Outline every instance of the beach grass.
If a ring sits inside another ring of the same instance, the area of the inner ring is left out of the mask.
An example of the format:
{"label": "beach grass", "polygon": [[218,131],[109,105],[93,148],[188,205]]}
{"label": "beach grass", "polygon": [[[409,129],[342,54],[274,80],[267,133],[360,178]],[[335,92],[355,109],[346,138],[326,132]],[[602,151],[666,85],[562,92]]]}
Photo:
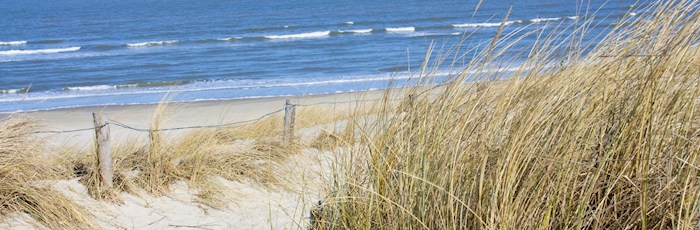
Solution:
{"label": "beach grass", "polygon": [[[85,165],[85,174],[80,181],[88,188],[92,197],[99,199],[105,199],[119,203],[118,193],[123,192],[138,194],[142,192],[156,196],[165,195],[170,192],[171,185],[177,181],[186,181],[190,187],[197,190],[197,201],[214,208],[225,208],[226,192],[214,181],[218,177],[234,181],[251,181],[266,186],[275,186],[280,185],[270,169],[290,155],[299,151],[298,145],[291,143],[283,143],[280,136],[269,136],[270,130],[279,127],[268,120],[264,120],[244,126],[246,132],[237,133],[225,128],[210,130],[195,130],[179,135],[165,135],[161,130],[168,119],[169,103],[161,103],[154,113],[146,140],[134,138],[117,144],[113,151],[114,188],[107,190],[101,188],[96,158],[86,156],[97,155],[93,152],[74,154],[72,162],[76,167]],[[265,138],[264,133],[269,134]]]}
{"label": "beach grass", "polygon": [[52,229],[91,229],[98,228],[91,215],[87,210],[54,190],[49,183],[43,181],[62,179],[66,178],[61,168],[47,162],[52,162],[50,158],[43,154],[42,142],[31,133],[38,129],[36,121],[29,118],[13,116],[0,121],[0,217],[4,218],[13,214],[25,214],[37,222],[29,223],[37,227],[46,227]]}
{"label": "beach grass", "polygon": [[[370,141],[338,152],[349,154],[337,162],[324,204],[312,213],[312,226],[318,229],[698,229],[700,212],[700,55],[697,47],[700,28],[700,14],[697,1],[670,1],[656,3],[644,17],[622,22],[597,46],[588,46],[577,36],[560,39],[556,33],[536,32],[541,39],[527,54],[529,58],[508,78],[504,78],[498,59],[509,49],[507,35],[496,35],[492,44],[505,44],[485,47],[466,68],[437,90],[416,91],[415,101],[409,109],[387,105],[387,110],[396,112],[380,114],[375,123],[362,129],[371,136]],[[579,36],[585,36],[586,23],[577,29]],[[465,82],[474,78],[475,71],[483,80]],[[430,80],[430,71],[420,77]]]}
{"label": "beach grass", "polygon": [[[213,208],[227,208],[233,193],[217,182],[219,178],[234,181],[249,181],[270,189],[284,189],[288,180],[274,170],[305,147],[331,152],[335,160],[326,175],[325,198],[309,213],[309,223],[296,223],[316,229],[633,229],[698,229],[700,214],[700,51],[697,46],[700,28],[699,2],[682,0],[654,3],[641,17],[624,19],[598,44],[585,43],[586,28],[593,25],[584,18],[577,27],[561,28],[559,24],[535,29],[521,36],[499,29],[489,44],[458,53],[459,46],[433,57],[433,45],[428,50],[425,64],[418,68],[418,85],[387,91],[380,102],[355,103],[332,106],[298,106],[296,131],[308,128],[320,130],[308,143],[295,138],[290,142],[283,141],[283,115],[278,113],[244,125],[214,129],[201,129],[175,135],[160,131],[168,121],[169,103],[162,103],[155,110],[145,139],[129,139],[115,144],[113,150],[114,186],[110,189],[103,188],[99,180],[95,150],[47,149],[33,131],[38,129],[35,120],[12,116],[0,123],[0,217],[18,213],[27,214],[36,221],[37,228],[64,229],[94,229],[99,227],[87,211],[43,182],[78,177],[92,198],[120,203],[120,193],[167,195],[176,181],[184,181],[196,192],[194,201]],[[458,63],[468,55],[470,62],[454,71],[444,83],[435,82],[438,68]],[[539,39],[530,50],[512,50],[516,41],[533,35]],[[515,67],[507,64],[512,53],[526,54],[526,60]],[[573,35],[562,38],[564,30],[574,30]],[[45,152],[60,152],[52,157]]]}

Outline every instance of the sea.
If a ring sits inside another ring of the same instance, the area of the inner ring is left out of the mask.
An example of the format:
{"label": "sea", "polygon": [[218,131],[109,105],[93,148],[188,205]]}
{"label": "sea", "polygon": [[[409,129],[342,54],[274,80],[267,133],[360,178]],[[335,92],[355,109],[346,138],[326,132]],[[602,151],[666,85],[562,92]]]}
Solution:
{"label": "sea", "polygon": [[411,83],[402,79],[415,78],[432,44],[432,57],[459,55],[460,61],[446,60],[449,65],[430,65],[438,75],[443,74],[445,78],[468,63],[473,53],[489,44],[507,14],[502,33],[518,39],[511,47],[508,61],[517,64],[518,55],[531,48],[541,34],[532,31],[556,31],[564,39],[579,25],[588,23],[586,42],[595,43],[624,18],[637,17],[643,14],[644,3],[630,0],[544,0],[532,1],[510,0],[449,0],[441,1],[361,0],[352,1],[296,0],[283,1],[189,0],[3,0],[0,4],[0,112],[32,111],[91,106],[143,104],[157,103],[165,99],[180,102],[323,94],[384,89]]}

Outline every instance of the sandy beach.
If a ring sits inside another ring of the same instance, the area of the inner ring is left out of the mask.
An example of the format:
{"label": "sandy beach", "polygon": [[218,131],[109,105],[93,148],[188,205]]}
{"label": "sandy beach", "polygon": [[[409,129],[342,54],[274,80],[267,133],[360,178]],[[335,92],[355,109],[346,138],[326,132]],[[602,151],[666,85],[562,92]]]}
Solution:
{"label": "sandy beach", "polygon": [[[321,107],[347,111],[355,105],[354,101],[378,100],[384,96],[385,90],[377,90],[375,91],[340,93],[335,94],[261,98],[179,103],[169,103],[165,115],[166,120],[161,128],[167,128],[217,125],[252,120],[273,112],[281,112],[287,99],[299,105],[311,105],[316,104]],[[67,131],[94,127],[92,113],[103,113],[108,115],[109,119],[140,129],[148,129],[157,105],[119,105],[115,106],[99,106],[49,110],[13,114],[37,119],[41,124],[41,131]],[[91,146],[94,135],[93,129],[75,132],[59,133],[40,133],[52,146],[73,146],[82,147]],[[111,132],[115,141],[144,137],[144,133],[112,125]],[[190,129],[175,131],[169,131],[168,134],[177,134]],[[11,115],[10,113],[0,114],[0,119]]]}
{"label": "sandy beach", "polygon": [[235,2],[214,0],[194,4],[176,1],[144,1],[78,2],[21,0],[0,6],[4,29],[0,36],[0,229],[172,229],[592,229],[700,229],[700,19],[700,1],[531,1],[479,2],[443,1],[436,3],[393,1],[350,2],[334,1]]}
{"label": "sandy beach", "polygon": [[[258,229],[262,228],[285,229],[304,228],[311,208],[323,199],[322,187],[334,158],[333,153],[304,148],[283,162],[270,168],[274,175],[278,175],[283,186],[271,188],[252,181],[230,181],[222,178],[216,179],[227,191],[227,209],[214,209],[195,202],[197,189],[190,188],[186,182],[179,182],[172,185],[172,191],[165,196],[159,197],[143,193],[135,194],[123,193],[119,195],[124,204],[96,200],[90,197],[86,188],[76,179],[45,182],[90,211],[103,229],[168,229],[191,228],[214,229]],[[166,121],[162,128],[215,125],[250,120],[283,109],[287,99],[299,105],[313,105],[336,111],[349,111],[356,105],[350,101],[371,101],[381,99],[386,91],[376,91],[290,97],[281,97],[169,104]],[[40,131],[67,131],[93,127],[92,112],[107,113],[109,118],[136,128],[147,129],[157,105],[132,105],[91,107],[30,112],[12,115],[28,116],[41,122]],[[47,143],[49,151],[68,147],[90,152],[94,145],[94,130],[89,129],[81,131],[62,133],[43,133],[39,134]],[[147,137],[147,132],[140,132],[110,125],[114,144]],[[30,216],[22,215],[12,215],[0,227],[16,229],[32,229]],[[297,129],[297,134],[306,139],[313,138],[322,130],[322,126]],[[191,129],[166,132],[174,136]],[[250,142],[243,141],[232,144],[246,147]],[[8,113],[1,116],[8,117]]]}

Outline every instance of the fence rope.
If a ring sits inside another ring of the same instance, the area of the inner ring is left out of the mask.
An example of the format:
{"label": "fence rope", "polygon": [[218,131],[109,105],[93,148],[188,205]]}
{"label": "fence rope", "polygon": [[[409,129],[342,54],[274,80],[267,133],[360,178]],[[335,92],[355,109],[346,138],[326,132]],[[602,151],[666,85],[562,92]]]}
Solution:
{"label": "fence rope", "polygon": [[[256,122],[274,114],[284,111],[284,108],[263,115],[257,118],[248,120],[227,123],[215,125],[203,125],[156,129],[139,128],[131,126],[121,122],[114,120],[110,119],[103,127],[107,125],[112,124],[119,127],[131,130],[141,132],[149,132],[153,131],[157,132],[162,131],[169,131],[189,129],[212,128],[218,128],[234,126],[252,122]],[[381,101],[400,101],[405,99],[396,99],[386,100],[383,98],[378,99],[353,100],[330,102],[322,102],[303,104],[294,104],[294,106],[305,107],[309,106],[322,105],[336,104],[353,103],[370,102]],[[75,129],[67,130],[55,130],[41,131],[31,132],[34,134],[58,134],[80,132],[94,130],[96,127],[90,127],[88,128]]]}
{"label": "fence rope", "polygon": [[172,128],[150,129],[138,128],[130,126],[118,121],[110,119],[110,123],[116,126],[135,131],[144,132],[151,132],[170,131],[188,129],[211,128],[216,128],[229,127],[251,122],[255,122],[263,119],[269,116],[273,115],[282,111],[285,109],[280,109],[275,111],[265,114],[257,118],[248,120],[233,122],[215,125],[202,125],[194,126],[178,127]]}
{"label": "fence rope", "polygon": [[[191,126],[170,128],[156,129],[145,129],[133,127],[118,121],[110,119],[109,122],[104,125],[96,128],[101,128],[107,125],[112,124],[116,126],[136,131],[144,132],[157,131],[167,131],[187,129],[204,128],[218,128],[238,125],[246,123],[258,121],[275,114],[280,112],[285,109],[280,109],[275,111],[265,114],[257,118],[248,120],[227,123],[215,125],[207,125]],[[67,130],[56,130],[42,131],[30,132],[33,134],[57,134],[79,132],[93,130],[97,127],[90,127],[86,128]]]}
{"label": "fence rope", "polygon": [[[55,130],[43,131],[38,131],[32,132],[30,133],[37,134],[57,134],[66,133],[79,132],[84,131],[93,130],[96,128],[94,127],[89,127],[91,128],[87,128],[68,130],[63,130],[59,131]],[[100,126],[99,128],[101,128]]]}

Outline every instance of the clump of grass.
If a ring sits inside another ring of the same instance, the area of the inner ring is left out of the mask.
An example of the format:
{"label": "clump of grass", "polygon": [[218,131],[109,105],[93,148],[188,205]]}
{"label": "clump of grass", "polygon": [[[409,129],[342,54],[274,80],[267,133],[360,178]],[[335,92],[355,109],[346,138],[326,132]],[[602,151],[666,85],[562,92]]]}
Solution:
{"label": "clump of grass", "polygon": [[314,140],[311,144],[311,147],[321,150],[333,150],[338,147],[348,146],[352,146],[357,141],[356,134],[356,126],[354,123],[346,122],[345,126],[340,130],[330,131],[326,130],[322,130],[321,132]]}
{"label": "clump of grass", "polygon": [[112,155],[113,161],[113,188],[109,190],[100,190],[98,167],[97,161],[95,157],[91,157],[94,153],[85,154],[79,153],[73,155],[72,166],[74,170],[74,176],[82,178],[79,181],[86,186],[91,196],[95,198],[104,199],[118,203],[122,201],[118,197],[119,192],[137,193],[142,188],[143,183],[139,177],[144,168],[147,167],[146,162],[148,153],[146,147],[138,144],[137,140],[129,140],[114,146]]}
{"label": "clump of grass", "polygon": [[37,227],[45,227],[53,229],[93,229],[99,227],[88,212],[41,181],[48,180],[55,180],[63,177],[61,169],[52,165],[47,165],[48,159],[44,157],[39,140],[33,136],[32,132],[37,130],[36,122],[30,119],[17,117],[11,117],[5,120],[0,121],[0,218],[4,218],[9,214],[18,212],[27,214],[37,221]]}
{"label": "clump of grass", "polygon": [[[178,181],[186,181],[191,188],[198,190],[196,201],[211,207],[220,208],[225,206],[226,193],[223,187],[216,182],[217,177],[235,181],[250,180],[265,185],[275,185],[277,181],[272,172],[273,166],[291,154],[299,151],[299,147],[292,143],[283,143],[279,137],[258,138],[247,143],[228,129],[210,130],[196,130],[176,136],[168,136],[161,130],[167,119],[167,103],[162,103],[156,108],[146,143],[135,139],[116,145],[113,150],[114,186],[112,190],[100,193],[97,169],[97,163],[94,157],[81,157],[74,165],[86,165],[85,174],[81,181],[88,189],[93,197],[106,199],[119,202],[117,194],[121,192],[138,193],[142,190],[152,195],[162,195],[168,193],[172,184]],[[252,132],[263,133],[260,129],[266,129],[271,121],[247,128]]]}
{"label": "clump of grass", "polygon": [[[375,133],[367,144],[351,150],[351,158],[360,160],[337,166],[327,199],[314,217],[314,227],[322,229],[508,229],[512,228],[569,229],[696,229],[700,214],[700,73],[690,63],[698,63],[700,52],[691,46],[699,43],[700,19],[697,1],[657,2],[655,9],[626,28],[618,27],[600,44],[582,56],[585,47],[573,38],[571,43],[556,43],[556,36],[538,42],[519,71],[506,80],[463,83],[474,72],[487,79],[503,79],[503,73],[488,69],[505,50],[487,47],[466,69],[438,91],[427,91],[417,98],[413,108],[380,115],[376,123],[368,133]],[[560,45],[572,45],[572,50],[563,57],[557,53]],[[497,34],[494,43],[504,44]]]}
{"label": "clump of grass", "polygon": [[[112,155],[113,159],[114,186],[109,190],[101,189],[100,180],[97,161],[95,157],[79,157],[74,163],[74,167],[86,172],[80,181],[87,187],[91,195],[96,198],[105,198],[119,203],[118,192],[137,192],[140,188],[153,195],[161,195],[168,192],[171,184],[177,179],[177,160],[184,150],[190,150],[197,153],[199,145],[183,146],[189,143],[190,139],[184,140],[180,143],[167,145],[160,129],[165,121],[167,103],[161,103],[156,108],[149,128],[148,139],[145,143],[137,139],[128,140],[122,143],[118,143],[114,146]],[[94,152],[81,155],[94,156]]]}

